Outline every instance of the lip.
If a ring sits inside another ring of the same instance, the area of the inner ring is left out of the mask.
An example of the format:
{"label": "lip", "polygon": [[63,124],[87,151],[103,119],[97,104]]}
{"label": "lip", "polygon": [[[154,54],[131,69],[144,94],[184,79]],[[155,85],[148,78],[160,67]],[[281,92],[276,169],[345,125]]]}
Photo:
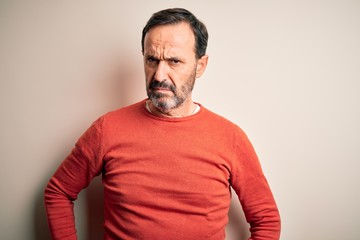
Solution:
{"label": "lip", "polygon": [[160,88],[156,87],[158,88],[153,88],[154,91],[168,92],[171,92],[171,89],[167,88]]}

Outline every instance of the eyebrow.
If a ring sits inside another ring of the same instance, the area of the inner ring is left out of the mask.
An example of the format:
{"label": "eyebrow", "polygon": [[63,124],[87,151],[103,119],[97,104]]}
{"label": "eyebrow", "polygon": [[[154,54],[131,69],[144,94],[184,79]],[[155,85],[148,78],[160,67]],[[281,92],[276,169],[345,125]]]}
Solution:
{"label": "eyebrow", "polygon": [[[165,61],[172,61],[174,60],[183,61],[183,58],[175,56],[170,57],[164,58]],[[145,54],[145,58],[147,59],[152,58],[155,60],[159,60],[161,59],[157,57],[152,54],[148,53],[150,54]]]}

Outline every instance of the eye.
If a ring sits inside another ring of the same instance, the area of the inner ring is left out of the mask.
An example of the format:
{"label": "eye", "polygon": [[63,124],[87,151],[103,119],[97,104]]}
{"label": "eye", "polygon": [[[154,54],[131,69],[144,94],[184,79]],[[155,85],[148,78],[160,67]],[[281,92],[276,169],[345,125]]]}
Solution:
{"label": "eye", "polygon": [[153,67],[157,66],[157,65],[159,61],[158,59],[152,56],[150,56],[146,58],[146,62],[149,67]]}
{"label": "eye", "polygon": [[156,59],[152,56],[151,56],[147,58],[147,61],[151,63],[154,62],[155,62],[158,60]]}
{"label": "eye", "polygon": [[181,63],[182,62],[178,59],[176,58],[172,58],[171,57],[170,62],[172,65],[177,65]]}

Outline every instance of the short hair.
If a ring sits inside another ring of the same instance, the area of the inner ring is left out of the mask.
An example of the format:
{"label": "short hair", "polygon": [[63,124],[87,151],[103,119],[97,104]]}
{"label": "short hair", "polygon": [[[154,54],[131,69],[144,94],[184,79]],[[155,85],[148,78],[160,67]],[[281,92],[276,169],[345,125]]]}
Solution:
{"label": "short hair", "polygon": [[142,48],[142,52],[144,52],[144,41],[146,33],[155,26],[164,25],[178,24],[182,22],[185,22],[189,24],[194,34],[195,40],[195,54],[198,59],[205,55],[207,46],[208,38],[208,33],[205,25],[200,21],[189,11],[185,9],[181,8],[170,8],[168,9],[162,10],[153,14],[143,29],[141,42]]}

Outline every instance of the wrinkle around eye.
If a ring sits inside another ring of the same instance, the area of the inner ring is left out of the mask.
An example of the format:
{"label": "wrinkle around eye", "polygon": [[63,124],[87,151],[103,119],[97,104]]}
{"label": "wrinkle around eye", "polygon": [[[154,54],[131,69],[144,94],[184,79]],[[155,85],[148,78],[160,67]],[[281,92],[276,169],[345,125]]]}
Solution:
{"label": "wrinkle around eye", "polygon": [[148,56],[150,57],[147,57],[147,61],[152,62],[157,62],[160,60],[152,56]]}
{"label": "wrinkle around eye", "polygon": [[176,66],[181,64],[182,63],[183,63],[180,59],[176,58],[171,58],[166,61],[170,64],[168,65]]}
{"label": "wrinkle around eye", "polygon": [[152,56],[148,56],[150,57],[146,57],[146,61],[147,65],[154,66],[158,65],[160,60]]}

